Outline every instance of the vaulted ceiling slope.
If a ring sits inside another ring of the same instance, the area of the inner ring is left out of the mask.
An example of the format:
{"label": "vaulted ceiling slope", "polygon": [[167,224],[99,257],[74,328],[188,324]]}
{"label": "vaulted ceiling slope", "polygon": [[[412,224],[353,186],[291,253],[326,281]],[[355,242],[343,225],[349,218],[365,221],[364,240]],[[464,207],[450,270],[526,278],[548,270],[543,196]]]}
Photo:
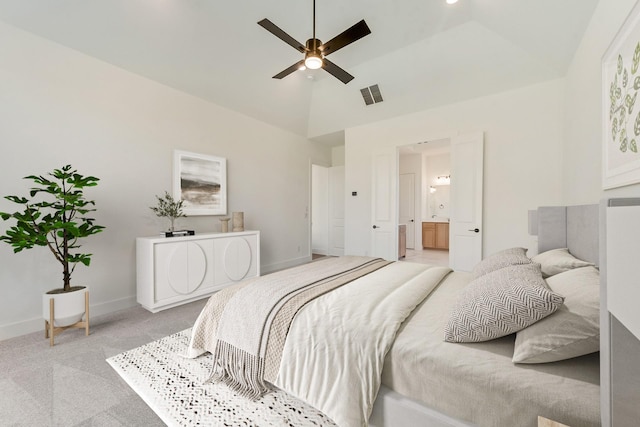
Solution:
{"label": "vaulted ceiling slope", "polygon": [[[347,86],[321,70],[298,71],[280,81],[271,77],[302,58],[301,54],[256,24],[265,17],[302,43],[312,36],[312,0],[254,0],[232,1],[208,0],[0,0],[0,20],[101,60],[225,107],[304,136],[331,143],[346,128],[564,76],[598,0],[460,0],[457,4],[447,5],[444,0],[316,0],[317,37],[324,42],[364,18],[373,33],[331,55],[331,60],[356,77]],[[385,102],[366,107],[362,99],[360,89],[378,83]]]}

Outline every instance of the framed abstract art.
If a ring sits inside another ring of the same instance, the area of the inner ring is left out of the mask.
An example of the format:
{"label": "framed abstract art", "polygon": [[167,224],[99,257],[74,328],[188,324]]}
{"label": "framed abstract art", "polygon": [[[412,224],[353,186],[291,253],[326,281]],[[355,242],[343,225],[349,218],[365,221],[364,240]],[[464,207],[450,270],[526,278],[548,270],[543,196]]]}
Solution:
{"label": "framed abstract art", "polygon": [[227,207],[226,158],[175,150],[174,155],[173,185],[174,191],[174,198],[183,200],[183,211],[187,216],[204,215],[227,215]]}

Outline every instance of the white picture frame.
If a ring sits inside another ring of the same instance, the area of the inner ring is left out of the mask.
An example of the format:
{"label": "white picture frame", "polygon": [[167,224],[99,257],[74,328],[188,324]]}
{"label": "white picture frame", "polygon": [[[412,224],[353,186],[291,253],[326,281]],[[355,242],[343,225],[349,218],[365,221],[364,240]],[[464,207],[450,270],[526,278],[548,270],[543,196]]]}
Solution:
{"label": "white picture frame", "polygon": [[638,94],[640,90],[640,3],[637,3],[625,21],[607,50],[603,56],[602,63],[602,118],[603,122],[602,163],[602,184],[604,190],[640,182],[640,100]]}
{"label": "white picture frame", "polygon": [[173,186],[174,198],[183,200],[183,211],[187,216],[210,215],[227,215],[227,187],[226,162],[225,158],[179,150],[174,150]]}

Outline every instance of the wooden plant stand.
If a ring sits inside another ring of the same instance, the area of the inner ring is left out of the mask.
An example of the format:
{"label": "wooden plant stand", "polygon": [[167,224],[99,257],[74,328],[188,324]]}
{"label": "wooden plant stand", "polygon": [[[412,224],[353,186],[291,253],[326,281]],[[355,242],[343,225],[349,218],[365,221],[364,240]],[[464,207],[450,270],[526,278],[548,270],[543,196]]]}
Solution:
{"label": "wooden plant stand", "polygon": [[54,327],[54,320],[55,316],[54,307],[54,300],[52,297],[49,301],[49,309],[50,319],[45,321],[45,338],[49,339],[51,348],[54,344],[54,340],[55,336],[67,329],[72,328],[84,328],[86,337],[89,335],[89,294],[88,290],[85,294],[85,320],[74,323],[74,324],[62,327]]}

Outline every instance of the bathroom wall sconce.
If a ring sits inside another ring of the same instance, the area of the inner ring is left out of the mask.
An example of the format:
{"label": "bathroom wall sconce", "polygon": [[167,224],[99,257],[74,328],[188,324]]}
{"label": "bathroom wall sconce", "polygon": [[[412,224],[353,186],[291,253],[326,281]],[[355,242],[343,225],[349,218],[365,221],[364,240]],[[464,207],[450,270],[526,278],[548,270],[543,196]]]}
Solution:
{"label": "bathroom wall sconce", "polygon": [[445,175],[447,176],[438,176],[436,179],[436,185],[450,185],[450,175]]}

